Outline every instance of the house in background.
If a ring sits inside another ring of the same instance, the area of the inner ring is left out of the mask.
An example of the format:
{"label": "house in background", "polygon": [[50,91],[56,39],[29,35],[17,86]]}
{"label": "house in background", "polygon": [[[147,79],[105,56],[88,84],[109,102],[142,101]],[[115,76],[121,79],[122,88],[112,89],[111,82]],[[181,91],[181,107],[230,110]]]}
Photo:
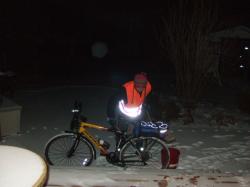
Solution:
{"label": "house in background", "polygon": [[250,69],[249,71],[250,65],[250,28],[242,25],[237,26],[229,28],[212,33],[211,33],[210,37],[212,41],[217,43],[218,49],[218,69],[222,80],[225,82],[237,79],[244,81],[250,81]]}

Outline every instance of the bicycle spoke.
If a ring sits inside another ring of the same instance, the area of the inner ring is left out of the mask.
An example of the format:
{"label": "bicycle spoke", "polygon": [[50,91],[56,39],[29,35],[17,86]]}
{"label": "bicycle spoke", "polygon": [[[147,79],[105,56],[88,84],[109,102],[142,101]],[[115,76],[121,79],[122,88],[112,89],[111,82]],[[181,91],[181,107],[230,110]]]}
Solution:
{"label": "bicycle spoke", "polygon": [[152,140],[148,143],[150,144],[146,143],[145,148],[144,146],[145,151],[149,151],[156,143],[156,141],[154,140]]}
{"label": "bicycle spoke", "polygon": [[[133,138],[126,143],[122,148],[120,156],[121,161],[126,165],[132,165],[136,163],[137,164],[139,163],[145,167],[154,168],[159,168],[159,170],[162,166],[161,160],[162,155],[161,152],[162,148],[167,149],[165,145],[161,140],[157,138],[147,137],[140,137],[138,138]],[[133,166],[137,166],[139,165],[135,165]]]}
{"label": "bicycle spoke", "polygon": [[[47,145],[47,146],[45,150],[45,154],[46,158],[49,162],[50,163],[54,165],[75,166],[83,166],[88,165],[92,162],[94,155],[93,156],[94,152],[93,149],[87,141],[81,138],[78,140],[76,140],[76,136],[74,134],[70,134],[64,133],[66,134],[59,135],[52,139]],[[79,141],[74,149],[76,150],[72,150],[72,146],[75,146],[75,141]],[[70,154],[69,156],[69,152],[70,150]]]}

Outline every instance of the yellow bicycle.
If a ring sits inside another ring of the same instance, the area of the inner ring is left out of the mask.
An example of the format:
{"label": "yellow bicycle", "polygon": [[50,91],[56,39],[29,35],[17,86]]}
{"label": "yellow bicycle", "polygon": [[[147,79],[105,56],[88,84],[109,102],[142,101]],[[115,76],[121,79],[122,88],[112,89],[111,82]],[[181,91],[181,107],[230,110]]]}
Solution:
{"label": "yellow bicycle", "polygon": [[[81,104],[76,102],[73,110],[72,111],[74,114],[71,123],[71,131],[66,131],[51,138],[47,143],[45,147],[45,157],[48,164],[60,166],[89,166],[96,157],[96,150],[99,150],[101,156],[105,156],[107,161],[110,163],[121,166],[143,166],[151,168],[166,168],[169,162],[169,150],[165,142],[161,139],[157,137],[143,137],[145,136],[134,137],[128,136],[126,132],[123,132],[118,129],[107,128],[101,125],[86,122],[80,114],[81,112]],[[89,128],[109,132],[115,133],[119,138],[118,144],[113,151],[109,151],[110,145],[109,143],[98,139],[91,134],[88,130]],[[164,160],[162,157],[162,152],[164,149]]]}

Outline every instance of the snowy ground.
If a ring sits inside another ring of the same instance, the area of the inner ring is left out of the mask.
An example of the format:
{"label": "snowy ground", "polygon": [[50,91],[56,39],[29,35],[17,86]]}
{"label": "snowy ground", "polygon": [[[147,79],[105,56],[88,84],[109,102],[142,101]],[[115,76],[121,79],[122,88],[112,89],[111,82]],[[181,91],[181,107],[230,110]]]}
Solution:
{"label": "snowy ground", "polygon": [[[183,125],[181,120],[171,121],[170,127],[176,135],[177,141],[169,145],[179,148],[181,152],[179,164],[176,171],[185,171],[190,173],[199,172],[223,174],[231,174],[239,176],[250,174],[250,116],[242,113],[237,109],[232,108],[229,110],[220,106],[215,106],[210,103],[200,104],[194,113],[195,124],[187,125]],[[29,149],[44,157],[43,152],[44,146],[51,137],[69,128],[69,123],[71,119],[71,109],[75,100],[81,100],[83,104],[83,113],[91,122],[98,123],[108,126],[105,115],[106,105],[107,100],[112,92],[112,88],[106,87],[84,86],[67,86],[63,87],[57,87],[35,90],[21,90],[16,93],[14,101],[23,107],[21,119],[21,134],[3,137],[0,144],[5,145],[12,145]],[[213,117],[221,112],[235,117],[236,121],[233,125],[217,127]],[[116,168],[110,164],[102,157],[98,157],[92,167],[103,167],[116,169]],[[113,144],[113,134],[94,131],[100,137]],[[121,168],[117,168],[117,170],[121,170]]]}

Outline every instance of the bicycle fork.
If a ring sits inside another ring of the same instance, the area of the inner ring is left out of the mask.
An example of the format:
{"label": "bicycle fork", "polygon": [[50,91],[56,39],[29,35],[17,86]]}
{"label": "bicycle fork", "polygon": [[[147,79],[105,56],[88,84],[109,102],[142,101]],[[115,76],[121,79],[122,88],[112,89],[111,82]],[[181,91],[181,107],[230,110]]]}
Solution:
{"label": "bicycle fork", "polygon": [[73,155],[79,144],[80,140],[80,135],[77,135],[77,136],[72,145],[70,149],[67,154],[67,156],[69,159],[72,155],[73,157]]}

